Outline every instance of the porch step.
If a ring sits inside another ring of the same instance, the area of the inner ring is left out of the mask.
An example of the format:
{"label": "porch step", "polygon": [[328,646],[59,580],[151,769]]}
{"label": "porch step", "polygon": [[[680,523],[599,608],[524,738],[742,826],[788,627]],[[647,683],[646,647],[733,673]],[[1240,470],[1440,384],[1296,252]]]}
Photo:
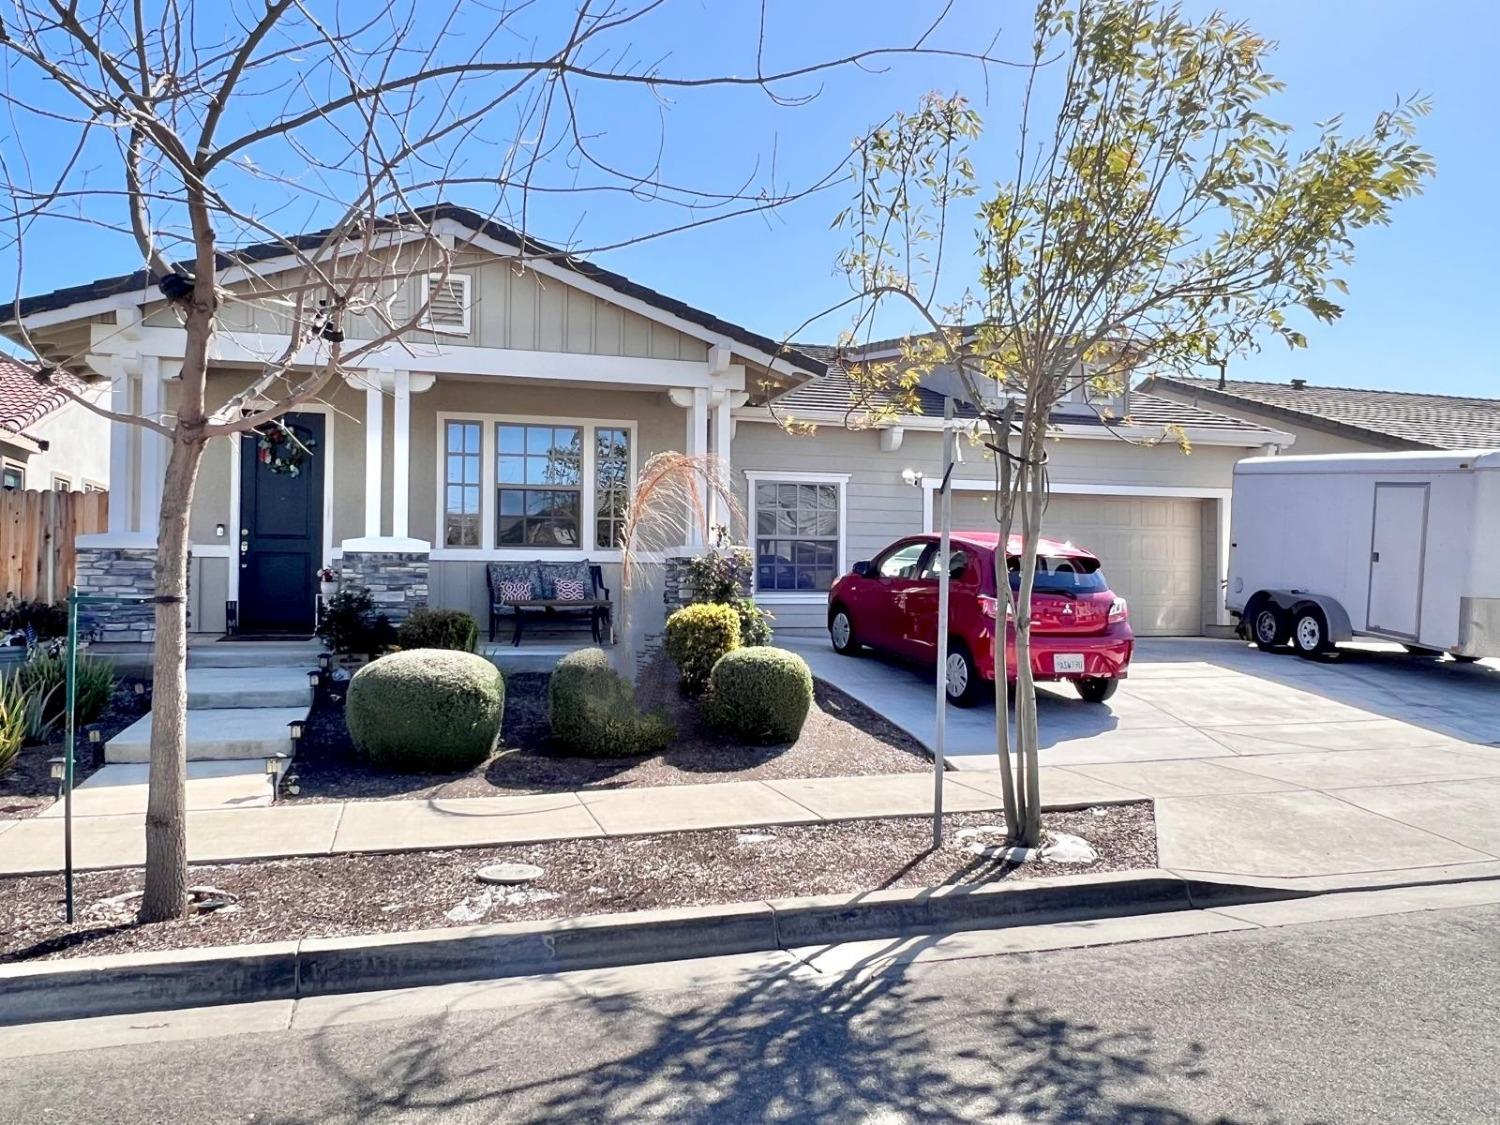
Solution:
{"label": "porch step", "polygon": [[[186,806],[189,811],[199,811],[269,806],[272,802],[270,784],[263,759],[227,761],[195,761],[188,764],[185,791]],[[146,810],[150,767],[145,763],[107,764],[78,785],[73,794],[73,815],[78,816],[123,815],[143,815]],[[60,800],[40,813],[40,817],[61,817],[65,810]]]}
{"label": "porch step", "polygon": [[308,681],[307,672],[314,665],[308,662],[305,666],[209,667],[192,666],[188,672],[188,707],[193,710],[301,707],[305,713],[313,703],[313,690]]}
{"label": "porch step", "polygon": [[324,648],[319,641],[299,641],[293,642],[222,641],[189,646],[188,668],[244,668],[299,667],[305,669],[316,666],[317,656]]}
{"label": "porch step", "polygon": [[[305,719],[308,709],[301,707],[225,708],[188,711],[187,720],[187,756],[189,760],[265,759],[280,754],[290,757],[295,748],[287,725],[295,720]],[[106,762],[149,762],[152,715],[148,714],[105,744]]]}

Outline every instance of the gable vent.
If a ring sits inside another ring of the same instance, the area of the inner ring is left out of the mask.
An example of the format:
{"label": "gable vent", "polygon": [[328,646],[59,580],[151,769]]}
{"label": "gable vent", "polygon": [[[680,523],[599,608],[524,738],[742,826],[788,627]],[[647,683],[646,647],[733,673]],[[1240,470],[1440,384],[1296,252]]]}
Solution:
{"label": "gable vent", "polygon": [[428,307],[422,325],[436,331],[466,335],[470,330],[470,277],[462,274],[429,274],[427,278],[427,291]]}

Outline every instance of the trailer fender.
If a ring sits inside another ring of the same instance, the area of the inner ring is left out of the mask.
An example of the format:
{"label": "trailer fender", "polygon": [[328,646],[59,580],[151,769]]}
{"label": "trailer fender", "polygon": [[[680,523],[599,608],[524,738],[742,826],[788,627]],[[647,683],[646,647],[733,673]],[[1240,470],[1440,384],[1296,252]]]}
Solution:
{"label": "trailer fender", "polygon": [[1256,593],[1250,601],[1258,605],[1268,600],[1284,613],[1290,621],[1310,607],[1316,607],[1322,612],[1328,627],[1328,639],[1333,642],[1351,640],[1354,635],[1348,613],[1336,599],[1326,595],[1296,590],[1263,590]]}

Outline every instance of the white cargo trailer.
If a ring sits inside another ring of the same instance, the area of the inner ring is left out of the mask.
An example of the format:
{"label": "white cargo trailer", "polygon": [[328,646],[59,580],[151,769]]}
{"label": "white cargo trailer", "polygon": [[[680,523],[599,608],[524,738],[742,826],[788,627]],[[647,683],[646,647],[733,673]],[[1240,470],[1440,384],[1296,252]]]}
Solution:
{"label": "white cargo trailer", "polygon": [[1240,619],[1242,634],[1267,648],[1289,643],[1302,655],[1317,656],[1357,634],[1397,641],[1413,649],[1446,652],[1468,659],[1500,655],[1500,450],[1451,451],[1250,458],[1237,463],[1234,474],[1227,608]]}

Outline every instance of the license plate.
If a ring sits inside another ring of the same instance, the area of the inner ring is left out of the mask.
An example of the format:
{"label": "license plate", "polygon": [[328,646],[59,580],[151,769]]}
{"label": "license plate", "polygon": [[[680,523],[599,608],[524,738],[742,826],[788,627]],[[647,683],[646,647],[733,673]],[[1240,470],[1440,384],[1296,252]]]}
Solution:
{"label": "license plate", "polygon": [[1084,658],[1082,654],[1066,654],[1060,653],[1053,656],[1054,672],[1059,674],[1068,673],[1084,673]]}

